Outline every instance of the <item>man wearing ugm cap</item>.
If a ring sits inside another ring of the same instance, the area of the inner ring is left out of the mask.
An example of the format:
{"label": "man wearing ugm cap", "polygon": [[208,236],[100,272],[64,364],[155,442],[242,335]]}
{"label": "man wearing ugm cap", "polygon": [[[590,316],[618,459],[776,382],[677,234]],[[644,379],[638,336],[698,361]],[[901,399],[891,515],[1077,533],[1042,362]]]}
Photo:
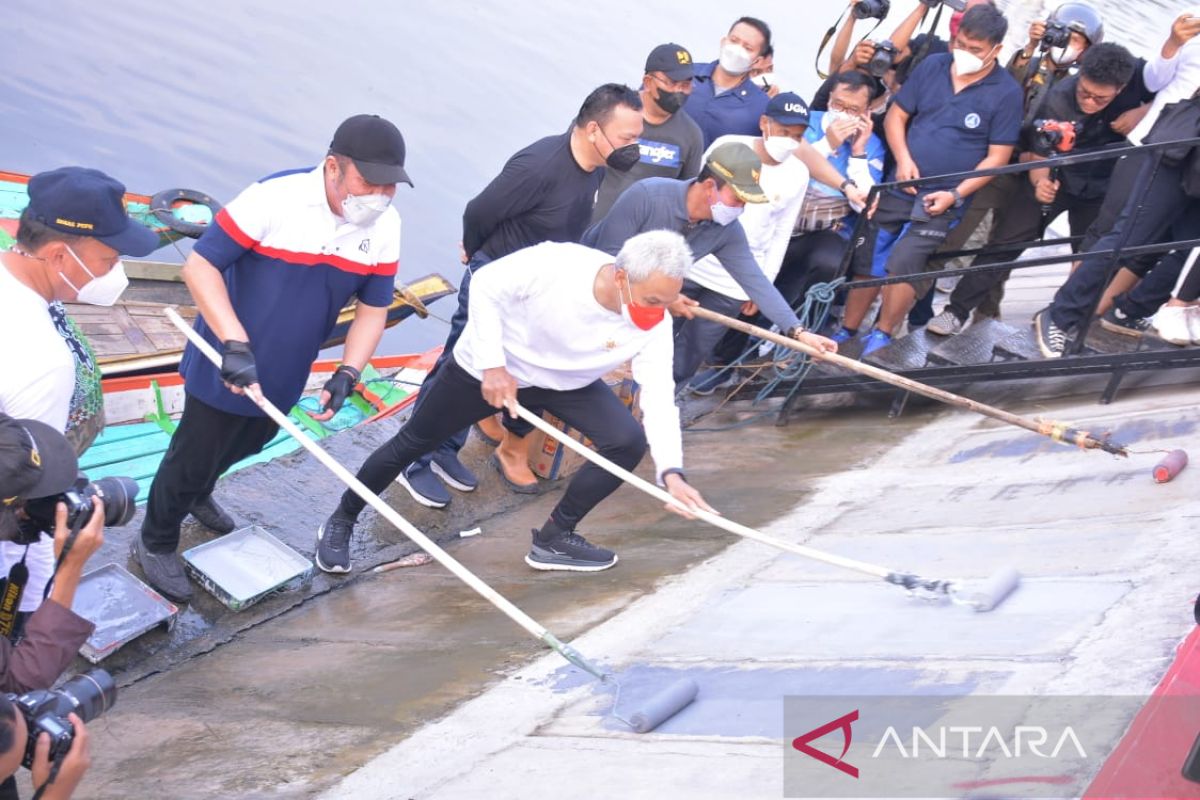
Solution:
{"label": "man wearing ugm cap", "polygon": [[[768,199],[759,183],[763,160],[750,147],[738,141],[717,145],[707,154],[699,176],[689,181],[654,177],[634,184],[620,196],[608,215],[585,233],[581,243],[615,255],[627,239],[639,233],[659,228],[682,233],[695,259],[713,254],[733,280],[770,320],[789,335],[825,351],[834,347],[829,340],[804,331],[794,312],[765,275],[752,254],[745,232],[737,220],[747,203],[765,203]],[[704,331],[690,317],[689,305],[710,305],[712,293],[690,279],[684,280],[680,299],[670,309],[678,317],[674,359],[674,377],[677,384],[690,378],[716,342],[709,342],[705,351]]]}
{"label": "man wearing ugm cap", "polygon": [[278,173],[251,185],[219,212],[184,264],[183,276],[201,311],[196,330],[225,355],[219,369],[190,345],[179,367],[185,381],[186,403],[179,426],[151,487],[145,519],[133,549],[151,585],[175,601],[187,602],[193,593],[177,553],[182,520],[190,513],[218,534],[233,531],[236,522],[211,497],[217,477],[237,461],[262,450],[278,428],[243,392],[255,386],[277,407],[290,408],[300,398],[313,360],[334,326],[340,309],[355,297],[358,309],[347,335],[342,364],[321,392],[322,420],[339,410],[383,334],[399,256],[400,218],[390,205],[398,183],[412,183],[405,169],[406,143],[396,126],[379,116],[362,114],[346,119],[335,132],[326,157],[318,166]]}

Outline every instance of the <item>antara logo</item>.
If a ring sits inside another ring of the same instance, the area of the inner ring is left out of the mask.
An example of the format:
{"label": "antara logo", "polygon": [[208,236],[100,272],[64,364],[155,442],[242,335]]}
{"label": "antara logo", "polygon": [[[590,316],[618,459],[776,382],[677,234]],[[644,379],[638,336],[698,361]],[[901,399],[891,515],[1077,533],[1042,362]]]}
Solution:
{"label": "antara logo", "polygon": [[[857,709],[841,717],[816,728],[794,739],[791,746],[798,751],[851,776],[857,779],[859,775],[859,769],[843,761],[852,741],[852,733],[851,724],[859,719],[859,713]],[[839,729],[843,735],[843,746],[841,754],[835,758],[824,752],[811,747],[809,743]]]}

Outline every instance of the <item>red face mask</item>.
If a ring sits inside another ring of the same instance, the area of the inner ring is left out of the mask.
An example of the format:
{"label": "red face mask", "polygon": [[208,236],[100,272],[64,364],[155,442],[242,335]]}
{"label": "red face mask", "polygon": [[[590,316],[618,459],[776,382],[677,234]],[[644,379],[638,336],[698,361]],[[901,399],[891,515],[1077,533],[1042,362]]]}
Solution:
{"label": "red face mask", "polygon": [[623,315],[630,323],[643,330],[648,332],[664,319],[665,309],[661,307],[644,306],[633,303],[631,291],[627,288],[629,303],[622,302],[622,309]]}

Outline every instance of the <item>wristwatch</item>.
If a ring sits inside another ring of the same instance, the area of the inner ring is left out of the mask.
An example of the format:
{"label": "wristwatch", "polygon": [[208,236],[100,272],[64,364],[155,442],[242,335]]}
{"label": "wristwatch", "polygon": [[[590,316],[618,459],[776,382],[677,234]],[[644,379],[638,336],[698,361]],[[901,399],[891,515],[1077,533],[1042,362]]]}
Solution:
{"label": "wristwatch", "polygon": [[960,208],[964,202],[964,198],[960,194],[957,188],[952,188],[950,191],[954,199],[953,207]]}
{"label": "wristwatch", "polygon": [[840,192],[845,193],[846,186],[851,185],[856,188],[858,187],[857,182],[850,178],[846,178],[838,187]]}

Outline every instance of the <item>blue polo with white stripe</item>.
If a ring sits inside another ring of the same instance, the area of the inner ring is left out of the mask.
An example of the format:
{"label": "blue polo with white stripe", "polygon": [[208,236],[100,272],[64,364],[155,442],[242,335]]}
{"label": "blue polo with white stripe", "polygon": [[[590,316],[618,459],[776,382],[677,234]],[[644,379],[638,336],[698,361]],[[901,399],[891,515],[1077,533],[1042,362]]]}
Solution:
{"label": "blue polo with white stripe", "polygon": [[[236,315],[247,332],[265,396],[284,411],[299,399],[322,343],[331,335],[341,309],[354,297],[367,306],[386,307],[391,303],[399,253],[400,217],[392,207],[366,228],[354,226],[332,212],[326,198],[323,165],[315,168],[278,173],[251,185],[217,214],[214,223],[196,243],[193,250],[221,271]],[[187,392],[207,404],[227,412],[245,416],[262,416],[262,412],[247,398],[232,393],[221,381],[218,368],[189,344],[180,366]],[[198,317],[195,328],[220,351],[221,344],[202,317]]]}

